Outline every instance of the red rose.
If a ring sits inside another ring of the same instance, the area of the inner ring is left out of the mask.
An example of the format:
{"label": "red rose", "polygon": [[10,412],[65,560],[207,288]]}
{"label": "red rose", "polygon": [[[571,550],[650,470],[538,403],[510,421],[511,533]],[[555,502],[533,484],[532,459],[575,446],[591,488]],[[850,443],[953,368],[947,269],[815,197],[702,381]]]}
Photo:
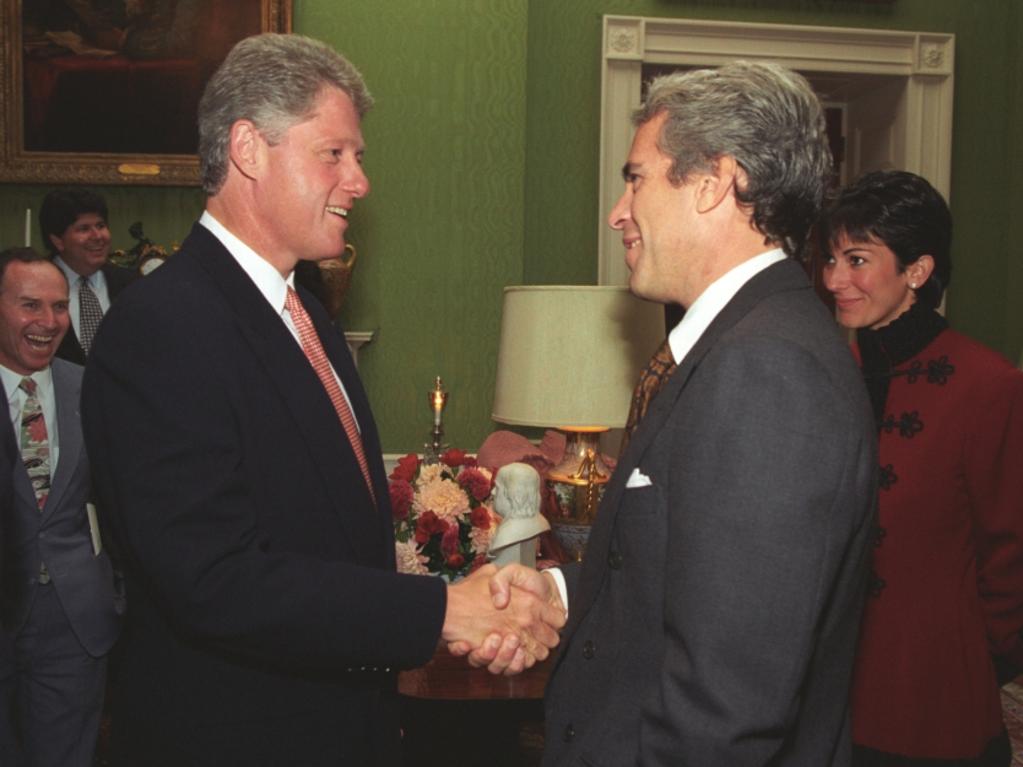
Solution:
{"label": "red rose", "polygon": [[440,460],[449,467],[457,467],[466,463],[466,453],[462,450],[454,448],[450,448],[441,455]]}
{"label": "red rose", "polygon": [[464,566],[465,562],[465,557],[461,554],[456,552],[447,557],[446,564],[450,569],[457,570]]}
{"label": "red rose", "polygon": [[427,510],[418,516],[415,534],[416,542],[420,545],[425,545],[433,535],[444,532],[447,528],[447,524],[437,516],[434,512]]}
{"label": "red rose", "polygon": [[392,515],[395,520],[399,520],[406,519],[411,508],[414,496],[414,491],[411,485],[408,481],[401,479],[391,481],[389,488],[390,499],[392,508]]}
{"label": "red rose", "polygon": [[414,454],[409,454],[399,459],[395,467],[390,476],[391,480],[403,480],[410,483],[414,480],[419,464],[419,458]]}
{"label": "red rose", "polygon": [[487,529],[490,527],[491,521],[491,516],[489,510],[484,506],[479,506],[470,512],[470,520],[471,524],[474,528]]}
{"label": "red rose", "polygon": [[440,546],[441,552],[450,557],[459,551],[461,545],[460,534],[460,530],[457,524],[447,525],[447,527],[443,532]]}
{"label": "red rose", "polygon": [[474,499],[478,502],[485,500],[491,493],[491,480],[487,476],[477,469],[473,468],[465,468],[457,475],[457,481],[462,488]]}

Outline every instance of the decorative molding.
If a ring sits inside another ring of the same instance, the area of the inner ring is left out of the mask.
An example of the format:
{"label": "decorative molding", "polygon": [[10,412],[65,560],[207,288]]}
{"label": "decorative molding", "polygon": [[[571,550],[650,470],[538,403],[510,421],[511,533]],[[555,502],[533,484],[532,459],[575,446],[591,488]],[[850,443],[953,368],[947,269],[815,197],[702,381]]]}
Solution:
{"label": "decorative molding", "polygon": [[681,67],[715,67],[736,59],[770,60],[815,77],[836,79],[857,83],[864,92],[883,82],[894,94],[895,119],[888,128],[889,143],[898,166],[925,176],[948,197],[950,187],[954,35],[884,30],[635,17],[605,15],[602,81],[598,252],[600,284],[627,284],[628,274],[621,251],[620,237],[602,222],[622,192],[619,170],[628,154],[632,133],[630,114],[641,103],[643,63]]}
{"label": "decorative molding", "polygon": [[358,366],[358,354],[361,347],[371,342],[375,335],[375,331],[345,331],[344,336],[353,357],[356,367]]}

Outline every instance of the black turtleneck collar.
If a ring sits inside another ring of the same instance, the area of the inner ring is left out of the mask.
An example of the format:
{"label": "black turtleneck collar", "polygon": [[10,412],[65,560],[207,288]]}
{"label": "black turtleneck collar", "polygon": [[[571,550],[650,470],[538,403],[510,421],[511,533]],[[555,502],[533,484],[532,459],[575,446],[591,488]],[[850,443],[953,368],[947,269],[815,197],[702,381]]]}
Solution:
{"label": "black turtleneck collar", "polygon": [[863,328],[857,330],[857,342],[859,347],[863,374],[876,420],[879,424],[883,416],[890,380],[897,366],[916,356],[948,326],[947,320],[935,311],[915,302],[909,309],[889,324],[876,330]]}

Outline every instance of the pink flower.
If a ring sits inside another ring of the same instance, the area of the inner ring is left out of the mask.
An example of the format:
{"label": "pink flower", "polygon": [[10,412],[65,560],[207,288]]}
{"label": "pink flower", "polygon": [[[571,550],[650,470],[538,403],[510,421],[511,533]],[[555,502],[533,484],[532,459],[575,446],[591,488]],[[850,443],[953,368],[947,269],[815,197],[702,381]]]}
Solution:
{"label": "pink flower", "polygon": [[392,509],[392,515],[395,520],[402,520],[407,518],[412,505],[414,495],[414,491],[411,485],[408,481],[402,479],[392,480],[389,486],[389,492]]}
{"label": "pink flower", "polygon": [[483,501],[491,494],[491,480],[483,472],[476,468],[465,468],[457,475],[457,481],[478,503]]}
{"label": "pink flower", "polygon": [[400,479],[405,481],[411,483],[415,477],[419,462],[418,457],[414,454],[408,454],[399,459],[395,468],[390,475],[390,479],[395,480]]}
{"label": "pink flower", "polygon": [[432,511],[440,518],[448,520],[453,520],[469,512],[469,500],[459,485],[448,479],[439,477],[425,484],[420,483],[412,506],[417,512]]}

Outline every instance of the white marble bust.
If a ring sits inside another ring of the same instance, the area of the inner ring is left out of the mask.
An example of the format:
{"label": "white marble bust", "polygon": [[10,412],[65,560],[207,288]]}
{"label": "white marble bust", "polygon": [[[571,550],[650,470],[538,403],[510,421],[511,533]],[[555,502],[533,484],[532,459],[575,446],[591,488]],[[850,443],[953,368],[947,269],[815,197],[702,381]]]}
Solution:
{"label": "white marble bust", "polygon": [[550,529],[549,523],[540,512],[541,499],[540,486],[540,476],[534,468],[525,463],[510,463],[500,468],[495,477],[494,500],[494,511],[503,518],[490,544],[490,555],[498,566],[514,562],[534,568],[536,563],[537,539],[540,534]]}

